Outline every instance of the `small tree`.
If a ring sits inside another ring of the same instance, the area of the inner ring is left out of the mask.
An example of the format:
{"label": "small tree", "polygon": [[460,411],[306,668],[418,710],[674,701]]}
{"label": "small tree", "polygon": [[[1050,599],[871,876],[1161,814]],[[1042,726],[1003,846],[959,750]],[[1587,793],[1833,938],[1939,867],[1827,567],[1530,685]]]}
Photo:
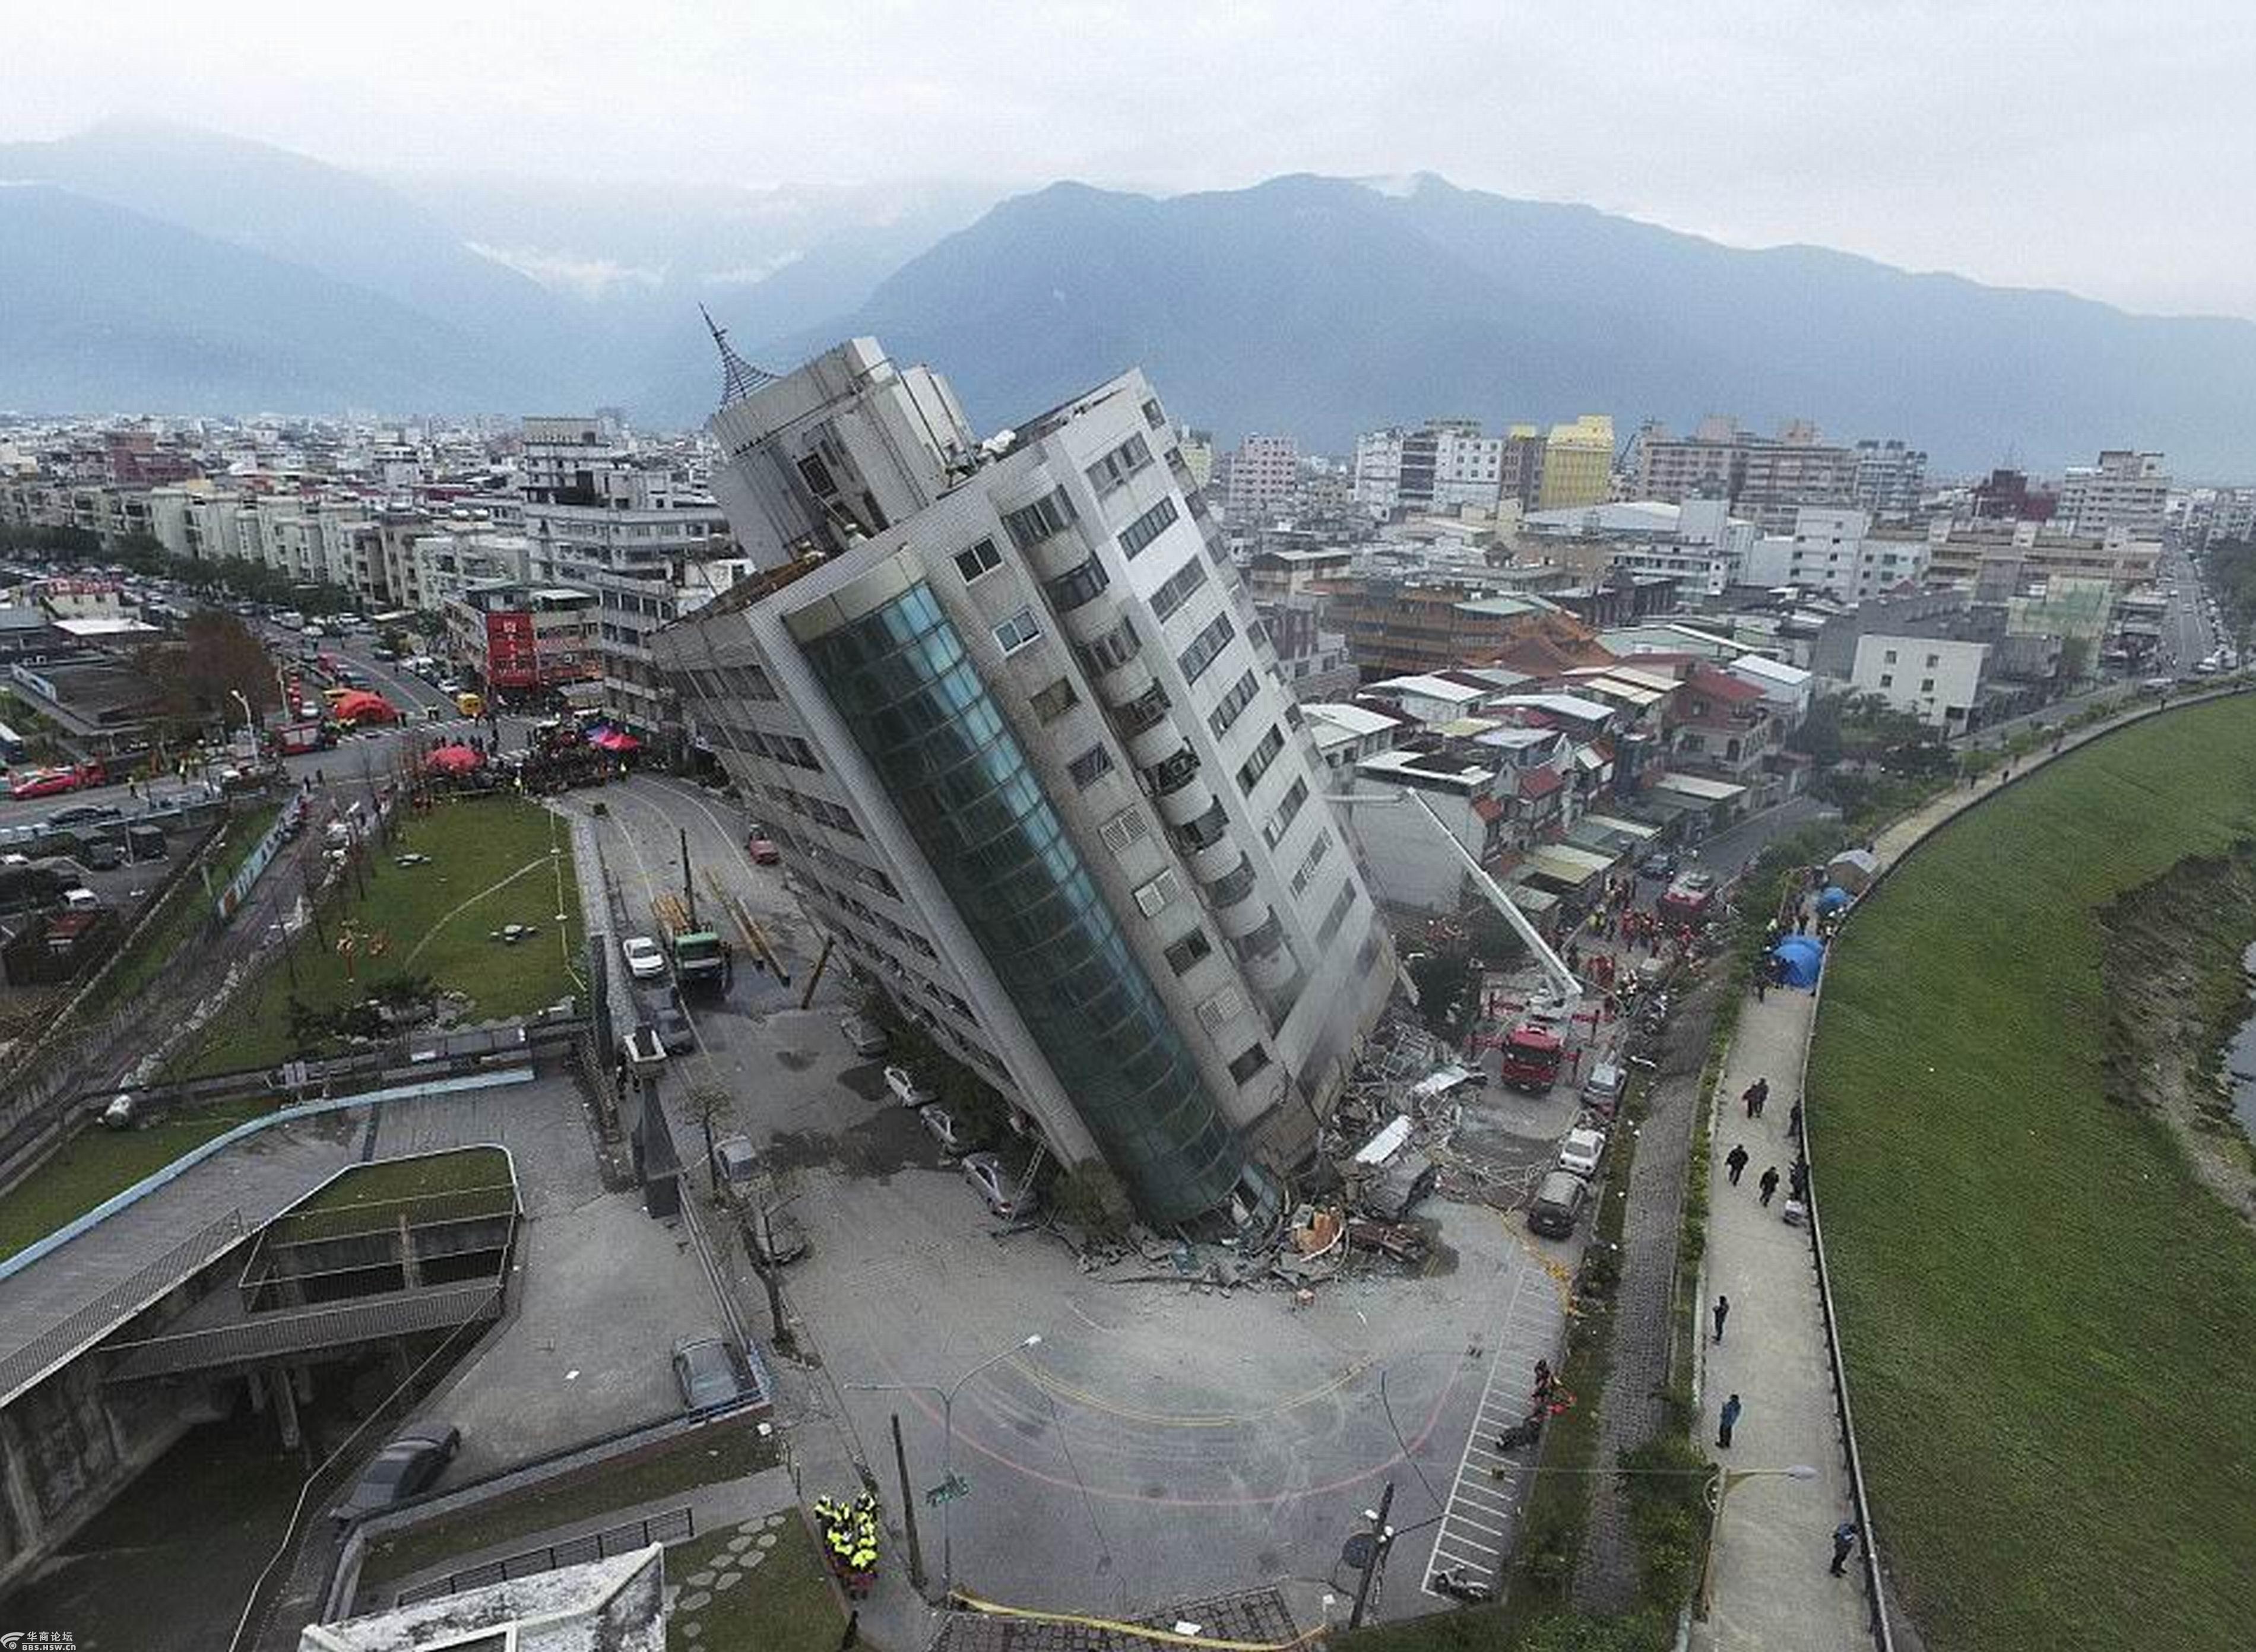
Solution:
{"label": "small tree", "polygon": [[1056,1213],[1065,1220],[1082,1228],[1094,1241],[1116,1241],[1124,1237],[1135,1217],[1132,1206],[1118,1177],[1100,1160],[1090,1156],[1077,1163],[1059,1177],[1052,1192]]}

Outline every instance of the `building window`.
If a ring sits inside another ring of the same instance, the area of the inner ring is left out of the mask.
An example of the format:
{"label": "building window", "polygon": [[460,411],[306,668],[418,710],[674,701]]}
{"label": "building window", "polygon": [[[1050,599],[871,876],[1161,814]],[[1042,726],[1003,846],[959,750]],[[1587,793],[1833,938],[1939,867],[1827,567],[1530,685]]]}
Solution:
{"label": "building window", "polygon": [[1005,654],[1011,654],[1038,639],[1041,633],[1030,608],[1025,608],[994,628],[994,636]]}
{"label": "building window", "polygon": [[1153,613],[1163,622],[1170,617],[1190,595],[1209,581],[1206,567],[1196,557],[1192,557],[1153,593],[1149,601]]}
{"label": "building window", "polygon": [[1079,786],[1085,790],[1113,768],[1111,758],[1102,745],[1092,747],[1068,763],[1068,772]]}
{"label": "building window", "polygon": [[983,538],[972,546],[955,555],[955,563],[967,584],[1001,566],[1001,558],[992,540]]}
{"label": "building window", "polygon": [[1897,650],[1892,649],[1885,650],[1883,663],[1888,664],[1897,664]]}
{"label": "building window", "polygon": [[1218,615],[1202,630],[1179,657],[1179,664],[1188,681],[1194,684],[1234,637],[1237,632],[1230,616],[1225,614]]}
{"label": "building window", "polygon": [[1069,499],[1061,489],[1027,506],[1007,514],[1004,519],[1007,530],[1021,552],[1030,550],[1073,524],[1076,518]]}
{"label": "building window", "polygon": [[822,460],[817,455],[810,453],[797,460],[797,467],[807,486],[817,496],[828,497],[836,494],[835,484]]}
{"label": "building window", "polygon": [[1249,669],[1229,691],[1209,715],[1209,726],[1216,738],[1220,739],[1234,723],[1258,692],[1258,680],[1254,672]]}
{"label": "building window", "polygon": [[1132,559],[1176,519],[1179,513],[1174,497],[1170,495],[1152,506],[1119,533],[1118,541],[1124,558]]}
{"label": "building window", "polygon": [[1160,404],[1156,398],[1147,398],[1142,404],[1142,411],[1148,426],[1154,429],[1161,428],[1165,422],[1164,416]]}
{"label": "building window", "polygon": [[1237,771],[1237,778],[1242,791],[1249,795],[1284,747],[1285,738],[1281,726],[1273,723]]}
{"label": "building window", "polygon": [[1165,948],[1164,956],[1175,975],[1181,976],[1212,952],[1211,944],[1202,928],[1195,928]]}
{"label": "building window", "polygon": [[1332,836],[1328,828],[1320,831],[1301,864],[1294,875],[1290,883],[1292,892],[1296,897],[1302,894],[1333,845]]}
{"label": "building window", "polygon": [[1113,631],[1075,650],[1088,672],[1092,677],[1103,676],[1134,658],[1140,651],[1140,637],[1128,620],[1124,619]]}
{"label": "building window", "polygon": [[1883,673],[1879,678],[1879,686],[1884,690],[1891,688],[1893,685],[1893,674]]}
{"label": "building window", "polygon": [[1308,789],[1305,779],[1297,777],[1280,801],[1278,810],[1264,830],[1264,835],[1268,846],[1273,848],[1288,829],[1307,799]]}
{"label": "building window", "polygon": [[1357,892],[1352,880],[1345,883],[1317,931],[1317,943],[1320,947],[1328,946],[1335,938],[1356,901]]}
{"label": "building window", "polygon": [[1084,474],[1092,487],[1100,496],[1119,486],[1151,461],[1150,449],[1144,437],[1139,433],[1131,436],[1124,442],[1089,467]]}
{"label": "building window", "polygon": [[1264,1046],[1258,1042],[1230,1063],[1229,1070],[1234,1080],[1242,1086],[1270,1065],[1270,1058]]}
{"label": "building window", "polygon": [[1928,654],[1926,657],[1925,664],[1929,670],[1935,669],[1939,664],[1939,654]]}
{"label": "building window", "polygon": [[1093,556],[1068,573],[1045,582],[1045,590],[1054,608],[1061,614],[1068,613],[1092,600],[1109,586],[1109,576],[1099,559]]}
{"label": "building window", "polygon": [[1935,689],[1935,679],[1931,678],[1922,678],[1920,692],[1923,694],[1932,694]]}
{"label": "building window", "polygon": [[1078,702],[1078,697],[1068,679],[1061,678],[1032,697],[1032,706],[1040,721],[1046,725],[1063,714]]}

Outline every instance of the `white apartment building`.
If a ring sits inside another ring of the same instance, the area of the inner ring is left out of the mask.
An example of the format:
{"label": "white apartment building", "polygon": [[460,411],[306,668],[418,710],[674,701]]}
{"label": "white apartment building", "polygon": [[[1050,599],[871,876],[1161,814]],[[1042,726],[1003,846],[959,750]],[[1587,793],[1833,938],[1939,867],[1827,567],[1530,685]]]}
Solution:
{"label": "white apartment building", "polygon": [[1068,1163],[1101,1157],[1156,1225],[1262,1222],[1277,1211],[1282,1172],[1305,1157],[1397,975],[1392,944],[1328,804],[1322,763],[1220,538],[1185,492],[1189,475],[1152,387],[1132,371],[1021,426],[1001,451],[982,453],[943,383],[924,368],[899,369],[867,338],[839,346],[780,380],[732,362],[732,395],[709,424],[727,458],[714,482],[747,556],[764,571],[654,641],[693,723],[758,806],[807,904],[858,968],[998,1090],[1046,1149]]}
{"label": "white apartment building", "polygon": [[1853,603],[1922,580],[1928,572],[1932,544],[1927,534],[1877,533],[1868,514],[1859,509],[1805,508],[1795,513],[1794,530],[1790,535],[1766,535],[1756,542],[1744,570],[1747,584],[1768,587],[1788,586]]}
{"label": "white apartment building", "polygon": [[1477,421],[1436,419],[1417,427],[1393,427],[1359,434],[1355,454],[1353,495],[1357,504],[1381,521],[1397,513],[1454,512],[1466,506],[1492,510],[1498,503],[1504,467],[1505,439],[1484,437]]}
{"label": "white apartment building", "polygon": [[2161,453],[2110,450],[2101,453],[2095,466],[2069,467],[2061,483],[2052,525],[2056,531],[2097,537],[2117,528],[2141,538],[2159,538],[2164,524],[2172,482]]}
{"label": "white apartment building", "polygon": [[1883,441],[1866,439],[1856,442],[1854,451],[1853,503],[1875,522],[1908,522],[1917,514],[1924,492],[1928,455],[1894,438]]}
{"label": "white apartment building", "polygon": [[1877,695],[1894,709],[1907,712],[1949,735],[1964,731],[1978,704],[1991,646],[1988,643],[1870,633],[1858,637],[1850,682],[1853,693]]}
{"label": "white apartment building", "polygon": [[[1339,789],[1351,800],[1342,805],[1364,859],[1375,893],[1388,908],[1402,912],[1456,914],[1471,879],[1462,860],[1438,839],[1435,819],[1469,854],[1485,864],[1505,847],[1508,807],[1498,796],[1500,770],[1496,761],[1471,762],[1439,752],[1425,753],[1396,749],[1380,752],[1357,762]],[[1421,794],[1427,806],[1403,794],[1410,790]],[[1501,784],[1516,786],[1516,777]]]}
{"label": "white apartment building", "polygon": [[1256,518],[1275,510],[1291,496],[1298,480],[1300,461],[1296,441],[1290,436],[1250,434],[1244,437],[1230,458],[1226,500],[1227,513],[1233,518]]}
{"label": "white apartment building", "polygon": [[584,588],[599,598],[602,672],[596,706],[648,735],[677,721],[672,698],[659,680],[649,643],[651,634],[708,598],[715,566],[725,566],[734,547],[726,517],[714,499],[666,464],[639,457],[603,419],[591,416],[525,418],[514,520],[529,545],[525,577],[537,583]]}

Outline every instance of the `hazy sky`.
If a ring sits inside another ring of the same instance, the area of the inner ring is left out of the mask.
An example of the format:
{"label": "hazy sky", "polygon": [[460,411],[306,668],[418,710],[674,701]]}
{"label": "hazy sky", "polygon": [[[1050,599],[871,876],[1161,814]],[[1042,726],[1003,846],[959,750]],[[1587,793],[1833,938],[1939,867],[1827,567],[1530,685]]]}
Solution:
{"label": "hazy sky", "polygon": [[109,0],[100,7],[13,6],[0,74],[0,137],[55,137],[111,114],[189,120],[355,165],[782,183],[952,176],[1033,184],[1063,177],[1169,192],[1241,185],[1287,170],[1359,174],[1435,171],[1466,186],[1591,204],[1745,245],[1808,241],[1994,281],[2061,286],[2140,308],[2255,314],[2256,11],[2242,0],[1610,0],[1607,4],[1301,0],[1294,4],[857,4],[855,0],[544,0],[538,5],[404,0],[349,7],[300,0]]}

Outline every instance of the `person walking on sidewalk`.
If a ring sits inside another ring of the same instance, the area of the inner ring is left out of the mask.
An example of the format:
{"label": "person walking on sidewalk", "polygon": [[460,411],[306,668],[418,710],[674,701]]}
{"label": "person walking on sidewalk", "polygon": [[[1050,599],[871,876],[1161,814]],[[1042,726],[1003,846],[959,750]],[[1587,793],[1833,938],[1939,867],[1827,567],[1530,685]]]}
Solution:
{"label": "person walking on sidewalk", "polygon": [[1803,1121],[1803,1104],[1798,1100],[1792,1106],[1789,1115],[1789,1136],[1798,1143],[1801,1138]]}
{"label": "person walking on sidewalk", "polygon": [[1759,1078],[1743,1093],[1743,1100],[1745,1105],[1746,1116],[1752,1119],[1761,1117],[1766,1100],[1768,1087],[1766,1078]]}
{"label": "person walking on sidewalk", "polygon": [[1845,1576],[1845,1564],[1860,1535],[1859,1529],[1853,1520],[1844,1520],[1835,1529],[1832,1535],[1833,1547],[1829,1574],[1836,1577]]}
{"label": "person walking on sidewalk", "polygon": [[1730,1184],[1735,1186],[1738,1185],[1743,1172],[1751,1157],[1744,1143],[1736,1144],[1725,1159]]}
{"label": "person walking on sidewalk", "polygon": [[1734,1429],[1743,1409],[1740,1396],[1735,1392],[1730,1395],[1720,1410],[1717,1444],[1719,1448],[1729,1449],[1731,1445]]}
{"label": "person walking on sidewalk", "polygon": [[1759,1182],[1760,1205],[1766,1208],[1777,1190],[1780,1178],[1776,1165],[1766,1168]]}
{"label": "person walking on sidewalk", "polygon": [[1711,1311],[1714,1328],[1713,1340],[1719,1344],[1724,1339],[1725,1325],[1731,1309],[1729,1295],[1720,1294]]}

